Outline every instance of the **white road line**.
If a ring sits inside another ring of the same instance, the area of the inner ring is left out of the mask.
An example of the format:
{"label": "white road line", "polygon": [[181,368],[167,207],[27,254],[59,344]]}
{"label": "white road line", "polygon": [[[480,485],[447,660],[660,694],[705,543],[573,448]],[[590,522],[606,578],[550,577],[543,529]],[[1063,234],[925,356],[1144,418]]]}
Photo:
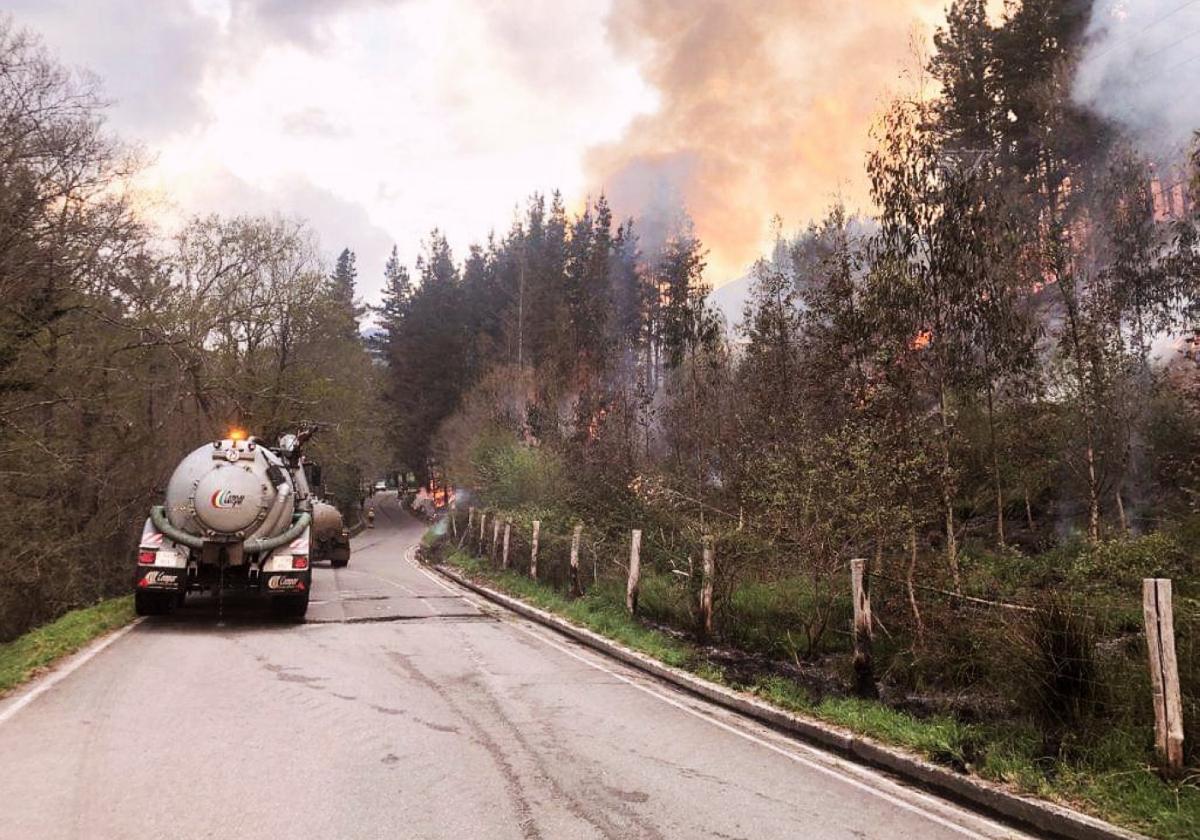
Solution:
{"label": "white road line", "polygon": [[6,722],[44,693],[72,674],[102,651],[129,632],[145,619],[137,618],[129,624],[111,634],[92,646],[75,655],[64,665],[45,677],[26,693],[0,712],[0,726]]}
{"label": "white road line", "polygon": [[[642,692],[723,730],[768,749],[798,763],[823,773],[961,834],[979,840],[986,840],[990,837],[1024,837],[1028,836],[977,813],[957,807],[952,803],[899,784],[885,776],[874,773],[866,768],[800,742],[788,744],[820,757],[820,761],[813,761],[741,729],[730,725],[589,659],[526,626],[528,619],[512,623],[515,628],[553,648]],[[983,824],[997,833],[985,835],[956,823],[930,810],[879,788],[875,785],[882,785],[901,792],[904,796],[921,800],[941,810],[950,812],[962,819]],[[434,573],[418,566],[420,571],[449,591],[454,591]],[[863,781],[863,777],[871,779],[870,783]],[[469,602],[475,599],[463,595]]]}
{"label": "white road line", "polygon": [[[743,730],[728,724],[672,698],[658,692],[626,676],[611,670],[520,624],[514,624],[518,629],[550,646],[659,700],[723,730],[768,749],[796,762],[835,778],[966,836],[983,840],[995,835],[984,835],[938,815],[929,810],[871,785],[848,774],[845,768],[836,769],[804,757]],[[958,811],[947,803],[894,783],[889,779],[865,773],[874,782],[900,789],[907,795],[930,802],[940,808]],[[1009,829],[971,812],[957,812],[959,816],[982,822],[1003,832],[1005,836],[1018,836]],[[839,762],[835,756],[819,753],[822,759],[834,763]],[[856,772],[861,773],[862,768],[854,766]]]}

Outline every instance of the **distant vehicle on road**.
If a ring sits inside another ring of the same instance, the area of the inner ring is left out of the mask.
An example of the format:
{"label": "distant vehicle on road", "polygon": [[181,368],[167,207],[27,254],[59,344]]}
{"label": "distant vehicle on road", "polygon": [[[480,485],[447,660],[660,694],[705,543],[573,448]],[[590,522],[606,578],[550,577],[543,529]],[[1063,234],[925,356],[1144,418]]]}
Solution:
{"label": "distant vehicle on road", "polygon": [[333,568],[341,568],[348,565],[351,553],[350,532],[345,526],[342,514],[334,505],[318,499],[313,505],[312,548],[311,557],[313,561],[327,560]]}
{"label": "distant vehicle on road", "polygon": [[373,489],[377,492],[381,491],[385,491],[388,489],[386,481],[381,480],[376,482]]}

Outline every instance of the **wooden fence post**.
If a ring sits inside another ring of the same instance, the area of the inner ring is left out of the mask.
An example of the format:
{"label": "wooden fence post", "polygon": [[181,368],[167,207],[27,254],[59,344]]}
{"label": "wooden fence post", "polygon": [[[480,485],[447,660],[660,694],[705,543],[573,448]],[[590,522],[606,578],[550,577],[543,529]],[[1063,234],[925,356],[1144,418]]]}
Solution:
{"label": "wooden fence post", "polygon": [[538,572],[537,562],[538,558],[540,527],[540,521],[534,520],[532,524],[531,556],[530,561],[530,576],[533,580],[537,580]]}
{"label": "wooden fence post", "polygon": [[509,565],[509,548],[510,544],[511,518],[507,518],[504,525],[502,555],[502,569],[508,569]]}
{"label": "wooden fence post", "polygon": [[479,539],[479,554],[482,555],[484,550],[485,531],[487,515],[486,510],[482,510],[480,518]]}
{"label": "wooden fence post", "polygon": [[473,530],[475,514],[475,509],[472,505],[469,509],[469,517],[467,526],[466,531],[469,535]]}
{"label": "wooden fence post", "polygon": [[493,517],[493,530],[490,555],[490,559],[494,563],[496,559],[497,549],[499,540],[500,528],[501,524],[499,514]]}
{"label": "wooden fence post", "polygon": [[1143,604],[1155,716],[1156,748],[1166,774],[1176,774],[1182,769],[1184,732],[1183,728],[1181,694],[1176,654],[1173,621],[1172,580],[1163,578],[1148,578],[1143,580]]}
{"label": "wooden fence post", "polygon": [[854,618],[853,619],[853,665],[855,673],[855,691],[861,697],[876,698],[878,693],[873,674],[872,649],[873,632],[869,591],[865,579],[865,560],[860,558],[851,559],[851,580]]}
{"label": "wooden fence post", "polygon": [[570,590],[572,597],[579,597],[582,593],[579,576],[579,551],[583,526],[581,522],[574,526],[570,552]]}
{"label": "wooden fence post", "polygon": [[706,637],[711,636],[713,628],[713,597],[715,566],[715,543],[713,535],[705,535],[702,540],[702,577],[700,595],[700,608],[703,631]]}
{"label": "wooden fence post", "polygon": [[456,513],[457,509],[456,504],[456,500],[451,499],[449,506],[449,515],[452,534],[453,538],[458,536],[456,518]]}
{"label": "wooden fence post", "polygon": [[630,614],[636,614],[638,603],[638,593],[640,578],[640,545],[642,533],[638,528],[631,531],[631,541],[627,587],[626,602],[627,609]]}

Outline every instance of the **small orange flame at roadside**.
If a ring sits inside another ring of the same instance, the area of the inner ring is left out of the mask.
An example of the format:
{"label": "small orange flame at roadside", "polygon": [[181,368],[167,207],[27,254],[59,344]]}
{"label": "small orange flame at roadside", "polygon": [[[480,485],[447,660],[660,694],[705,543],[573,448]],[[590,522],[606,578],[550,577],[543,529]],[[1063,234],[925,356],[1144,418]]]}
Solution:
{"label": "small orange flame at roadside", "polygon": [[229,429],[229,439],[235,442],[242,441],[247,439],[247,433],[244,429],[236,428],[237,427]]}
{"label": "small orange flame at roadside", "polygon": [[927,348],[931,343],[933,336],[932,330],[920,330],[911,340],[909,345],[911,350],[922,350]]}

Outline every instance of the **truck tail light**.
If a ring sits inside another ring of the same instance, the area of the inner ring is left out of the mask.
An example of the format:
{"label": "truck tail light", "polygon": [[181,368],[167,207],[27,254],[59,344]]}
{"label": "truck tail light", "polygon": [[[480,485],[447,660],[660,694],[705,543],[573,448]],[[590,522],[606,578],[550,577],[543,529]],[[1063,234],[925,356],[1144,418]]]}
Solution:
{"label": "truck tail light", "polygon": [[143,550],[139,552],[138,559],[138,565],[154,565],[156,560],[156,552],[152,550]]}
{"label": "truck tail light", "polygon": [[305,555],[292,555],[292,570],[303,570],[308,568],[308,557]]}

